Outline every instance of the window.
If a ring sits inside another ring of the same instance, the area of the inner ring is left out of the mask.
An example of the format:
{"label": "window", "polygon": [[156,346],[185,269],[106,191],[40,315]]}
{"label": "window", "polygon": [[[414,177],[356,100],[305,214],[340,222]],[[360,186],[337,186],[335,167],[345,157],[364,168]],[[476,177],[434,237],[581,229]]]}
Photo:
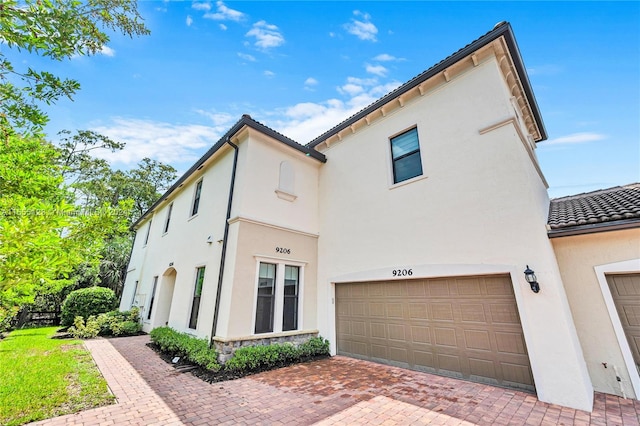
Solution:
{"label": "window", "polygon": [[297,330],[298,310],[299,273],[299,267],[286,265],[285,267],[284,288],[283,317],[282,331]]}
{"label": "window", "polygon": [[193,202],[192,206],[191,215],[192,216],[196,215],[198,212],[199,204],[202,188],[202,180],[200,180],[196,185]]}
{"label": "window", "polygon": [[423,174],[417,128],[414,128],[390,139],[393,165],[393,171],[394,183],[398,183]]}
{"label": "window", "polygon": [[173,205],[173,203],[171,203],[168,208],[163,234],[168,232],[171,216]]}
{"label": "window", "polygon": [[258,292],[257,296],[256,315],[255,333],[273,332],[273,328],[276,281],[276,265],[268,263],[261,262],[259,267],[258,284]]}
{"label": "window", "polygon": [[156,292],[158,280],[158,276],[153,277],[153,283],[152,292],[147,315],[147,320],[150,320],[154,301]]}
{"label": "window", "polygon": [[196,329],[197,325],[198,316],[201,297],[203,284],[204,279],[205,267],[199,267],[196,271],[195,287],[193,297],[191,309],[191,313],[189,323],[189,329]]}
{"label": "window", "polygon": [[138,282],[137,280],[135,281],[134,290],[132,296],[131,303],[131,307],[133,307],[136,300],[136,295],[138,291],[139,280]]}
{"label": "window", "polygon": [[261,261],[258,265],[258,276],[256,300],[255,329],[255,334],[296,330],[300,329],[300,305],[303,276],[303,264],[293,265],[282,263],[274,263]]}
{"label": "window", "polygon": [[146,234],[144,242],[145,247],[147,245],[150,233],[151,226],[152,222],[152,220],[150,220],[148,225]]}

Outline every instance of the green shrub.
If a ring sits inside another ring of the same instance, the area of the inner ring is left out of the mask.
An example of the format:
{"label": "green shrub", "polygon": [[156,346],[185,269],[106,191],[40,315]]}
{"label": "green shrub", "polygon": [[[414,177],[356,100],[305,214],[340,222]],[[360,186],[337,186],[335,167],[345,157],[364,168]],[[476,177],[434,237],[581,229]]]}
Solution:
{"label": "green shrub", "polygon": [[141,331],[142,327],[139,316],[139,310],[136,306],[129,311],[120,311],[116,310],[98,315],[97,320],[100,327],[99,335],[104,336],[120,336],[133,335],[137,334]]}
{"label": "green shrub", "polygon": [[302,357],[325,356],[329,356],[330,352],[329,345],[329,341],[321,337],[312,337],[307,341],[301,344],[298,348]]}
{"label": "green shrub", "polygon": [[328,340],[319,337],[315,337],[301,344],[297,347],[290,343],[274,344],[263,346],[252,346],[240,348],[235,351],[233,357],[226,362],[224,369],[246,373],[253,371],[272,369],[279,366],[300,361],[305,358],[329,355],[329,344]]}
{"label": "green shrub", "polygon": [[62,306],[61,322],[62,326],[70,326],[74,321],[75,317],[79,316],[86,318],[104,313],[110,311],[115,308],[117,302],[115,294],[111,289],[100,287],[91,287],[73,291],[66,298]]}
{"label": "green shrub", "polygon": [[195,364],[214,371],[219,371],[221,367],[217,360],[218,353],[213,349],[210,349],[206,339],[199,339],[185,333],[181,333],[169,327],[158,327],[151,331],[150,335],[152,342],[156,344],[160,349],[163,352],[176,356],[184,357],[189,361]]}
{"label": "green shrub", "polygon": [[91,339],[97,337],[100,330],[100,326],[95,316],[89,316],[85,324],[84,318],[80,316],[76,316],[74,320],[74,324],[68,329],[69,333],[75,338],[87,339]]}

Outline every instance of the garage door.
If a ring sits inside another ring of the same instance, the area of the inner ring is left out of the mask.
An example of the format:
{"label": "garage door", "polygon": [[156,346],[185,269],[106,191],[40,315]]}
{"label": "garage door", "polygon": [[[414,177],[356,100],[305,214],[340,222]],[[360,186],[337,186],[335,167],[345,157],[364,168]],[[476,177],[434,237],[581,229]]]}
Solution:
{"label": "garage door", "polygon": [[631,350],[636,365],[640,367],[640,274],[628,274],[624,275],[608,275],[607,279],[621,323]]}
{"label": "garage door", "polygon": [[336,283],[336,317],[338,354],[444,375],[503,386],[531,390],[535,388],[511,282],[508,276],[482,276],[384,282]]}

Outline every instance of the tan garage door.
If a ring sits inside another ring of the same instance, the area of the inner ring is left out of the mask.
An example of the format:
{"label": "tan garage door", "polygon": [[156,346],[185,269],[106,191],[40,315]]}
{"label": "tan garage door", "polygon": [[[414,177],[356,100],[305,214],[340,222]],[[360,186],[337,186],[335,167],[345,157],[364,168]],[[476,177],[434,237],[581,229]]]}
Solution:
{"label": "tan garage door", "polygon": [[428,372],[521,389],[534,390],[534,385],[511,281],[508,276],[489,276],[410,280],[386,282],[336,283],[337,350],[339,354]]}
{"label": "tan garage door", "polygon": [[627,274],[623,275],[611,275],[607,276],[607,280],[626,336],[636,365],[640,368],[640,274]]}

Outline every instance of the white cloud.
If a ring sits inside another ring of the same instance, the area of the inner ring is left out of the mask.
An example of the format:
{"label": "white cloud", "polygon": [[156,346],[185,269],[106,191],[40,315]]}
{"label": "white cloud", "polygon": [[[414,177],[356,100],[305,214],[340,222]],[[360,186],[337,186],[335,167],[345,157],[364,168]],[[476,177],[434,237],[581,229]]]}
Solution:
{"label": "white cloud", "polygon": [[220,25],[219,23],[219,28],[223,31],[225,31],[229,28],[226,25],[221,23]]}
{"label": "white cloud", "polygon": [[350,96],[354,96],[363,92],[364,92],[364,87],[361,86],[356,84],[348,83],[344,85],[339,87],[338,90],[340,93],[345,94]]}
{"label": "white cloud", "polygon": [[216,1],[216,12],[212,13],[207,13],[203,16],[208,19],[217,20],[227,21],[228,20],[238,22],[244,19],[246,16],[245,14],[239,11],[232,9],[226,6],[223,1]]}
{"label": "white cloud", "polygon": [[269,70],[265,70],[263,73],[266,77],[271,78],[275,76],[275,73]]}
{"label": "white cloud", "polygon": [[212,121],[215,126],[225,126],[233,124],[236,119],[234,116],[229,113],[223,112],[212,112],[198,109],[194,111],[208,118]]}
{"label": "white cloud", "polygon": [[115,55],[115,50],[105,45],[101,48],[100,53],[101,54],[105,56],[112,57],[116,56]]}
{"label": "white cloud", "polygon": [[377,27],[370,21],[371,17],[368,13],[363,13],[357,10],[352,13],[358,18],[352,18],[350,23],[344,24],[344,28],[348,31],[347,32],[357,37],[362,40],[366,40],[374,42],[377,41],[376,35],[378,31]]}
{"label": "white cloud", "polygon": [[607,136],[602,134],[591,132],[583,132],[579,133],[575,133],[546,141],[543,146],[546,145],[576,144],[584,143],[602,140],[607,138]]}
{"label": "white cloud", "polygon": [[279,31],[278,27],[263,20],[253,23],[253,27],[249,32],[245,33],[247,37],[255,37],[256,39],[255,46],[262,49],[267,49],[277,47],[284,44],[285,40],[283,36]]}
{"label": "white cloud", "polygon": [[388,73],[388,69],[381,65],[374,65],[366,64],[365,68],[367,73],[373,74],[378,76],[383,77]]}
{"label": "white cloud", "polygon": [[381,62],[399,61],[403,61],[405,59],[403,58],[398,58],[394,56],[389,54],[383,53],[384,54],[380,54],[373,58],[373,60]]}
{"label": "white cloud", "polygon": [[95,155],[122,166],[132,166],[146,157],[170,164],[175,164],[179,162],[194,161],[202,155],[203,149],[210,147],[229,129],[227,124],[213,127],[200,125],[180,125],[146,120],[121,118],[117,117],[112,119],[110,124],[93,127],[90,129],[126,144],[124,149],[113,153],[109,152],[100,152]]}
{"label": "white cloud", "polygon": [[306,79],[304,83],[305,86],[314,86],[319,84],[318,80],[312,77],[310,77]]}
{"label": "white cloud", "polygon": [[253,56],[252,55],[240,52],[238,52],[237,55],[242,59],[246,61],[255,62],[256,60],[257,59]]}
{"label": "white cloud", "polygon": [[209,2],[203,3],[195,2],[192,4],[192,8],[196,10],[202,10],[207,11],[211,10],[211,6]]}
{"label": "white cloud", "polygon": [[188,15],[186,19],[186,24],[187,26],[191,26],[193,22],[193,21],[192,17]]}

